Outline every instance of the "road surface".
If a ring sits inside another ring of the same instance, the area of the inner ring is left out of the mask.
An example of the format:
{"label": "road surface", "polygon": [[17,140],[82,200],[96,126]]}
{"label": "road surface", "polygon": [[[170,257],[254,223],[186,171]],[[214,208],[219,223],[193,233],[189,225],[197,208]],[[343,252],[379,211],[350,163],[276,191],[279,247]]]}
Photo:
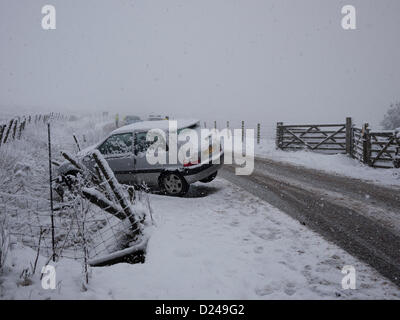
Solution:
{"label": "road surface", "polygon": [[330,174],[325,172],[270,160],[266,159],[256,158],[254,173],[249,176],[235,176],[234,167],[226,165],[220,170],[220,176],[275,206],[323,236],[370,265],[400,287],[400,189],[385,187],[357,179]]}

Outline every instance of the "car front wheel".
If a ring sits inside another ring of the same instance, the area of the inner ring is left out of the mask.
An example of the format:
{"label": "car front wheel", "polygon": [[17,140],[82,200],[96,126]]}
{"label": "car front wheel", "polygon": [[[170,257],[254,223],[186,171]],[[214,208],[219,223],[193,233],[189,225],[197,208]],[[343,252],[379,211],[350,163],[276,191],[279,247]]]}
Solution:
{"label": "car front wheel", "polygon": [[160,179],[160,186],[162,191],[167,194],[173,196],[181,196],[187,193],[189,189],[189,185],[182,175],[176,172],[170,172],[172,173],[167,173],[162,175]]}

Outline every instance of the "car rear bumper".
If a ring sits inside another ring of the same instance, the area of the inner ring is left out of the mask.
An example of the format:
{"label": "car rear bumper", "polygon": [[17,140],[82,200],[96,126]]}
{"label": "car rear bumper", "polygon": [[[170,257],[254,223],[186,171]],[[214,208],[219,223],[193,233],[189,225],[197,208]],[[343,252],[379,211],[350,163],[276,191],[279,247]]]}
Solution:
{"label": "car rear bumper", "polygon": [[190,184],[206,178],[208,177],[220,169],[223,163],[224,157],[223,153],[220,158],[219,164],[208,163],[192,168],[185,168],[182,173],[188,183]]}

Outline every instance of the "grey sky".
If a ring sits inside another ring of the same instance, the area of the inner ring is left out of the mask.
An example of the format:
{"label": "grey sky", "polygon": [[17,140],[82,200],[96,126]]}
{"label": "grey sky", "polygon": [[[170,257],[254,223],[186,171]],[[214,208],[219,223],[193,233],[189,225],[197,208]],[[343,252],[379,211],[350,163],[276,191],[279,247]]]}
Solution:
{"label": "grey sky", "polygon": [[[125,112],[145,114],[149,112],[221,119],[247,119],[274,122],[333,122],[343,120],[346,115],[353,116],[358,122],[378,123],[390,103],[400,99],[400,0],[324,0],[124,0],[0,0],[0,106],[4,109],[16,106],[41,109],[89,111],[116,110]],[[344,31],[341,27],[341,6],[351,4],[357,8],[357,31]],[[46,4],[55,5],[57,12],[57,30],[45,31],[41,28],[41,7]]]}

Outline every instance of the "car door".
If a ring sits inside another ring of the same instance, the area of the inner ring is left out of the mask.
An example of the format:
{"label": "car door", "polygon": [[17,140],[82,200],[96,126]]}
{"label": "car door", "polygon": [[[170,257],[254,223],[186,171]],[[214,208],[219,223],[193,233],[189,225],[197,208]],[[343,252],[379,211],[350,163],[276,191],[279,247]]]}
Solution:
{"label": "car door", "polygon": [[[158,137],[156,137],[154,141],[147,141],[147,132],[135,132],[134,137],[134,146],[135,168],[135,183],[139,185],[146,185],[150,187],[158,186],[158,177],[160,173],[166,166],[162,164],[150,164],[146,157],[146,153],[151,146],[157,141]],[[160,150],[159,148],[158,152],[167,152],[164,150]]]}
{"label": "car door", "polygon": [[134,170],[135,165],[134,165],[133,142],[133,133],[122,133],[120,134],[115,134],[106,139],[98,148],[108,163],[110,167],[113,171],[119,181],[123,183],[128,183],[133,180]]}

